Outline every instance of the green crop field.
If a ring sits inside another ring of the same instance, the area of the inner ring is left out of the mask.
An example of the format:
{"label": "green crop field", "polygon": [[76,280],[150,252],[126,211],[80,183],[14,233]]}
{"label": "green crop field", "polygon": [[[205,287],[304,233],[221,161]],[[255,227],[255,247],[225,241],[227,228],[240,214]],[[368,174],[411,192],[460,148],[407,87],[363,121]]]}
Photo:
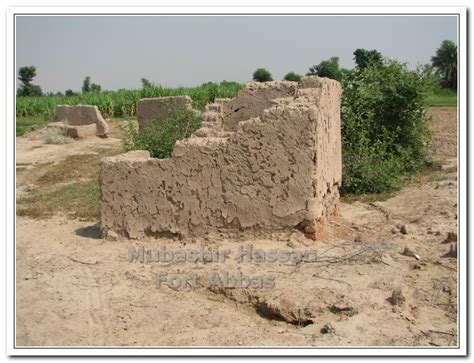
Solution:
{"label": "green crop field", "polygon": [[36,127],[44,125],[49,122],[48,121],[48,120],[41,116],[26,116],[22,117],[17,117],[16,120],[16,136],[21,136],[26,132],[34,130]]}
{"label": "green crop field", "polygon": [[243,85],[235,82],[228,82],[224,81],[219,84],[210,83],[197,87],[189,87],[167,88],[156,86],[152,86],[136,90],[127,90],[96,92],[86,93],[68,97],[62,96],[17,97],[16,110],[16,136],[20,136],[38,126],[46,124],[54,114],[56,105],[75,105],[79,104],[94,105],[98,106],[101,113],[105,118],[118,117],[135,117],[137,101],[142,98],[161,97],[169,96],[186,95],[191,97],[193,101],[193,107],[197,109],[203,109],[206,104],[213,102],[215,98],[231,98],[236,96],[239,90],[243,89]]}
{"label": "green crop field", "polygon": [[436,91],[432,94],[428,96],[426,102],[428,106],[449,106],[456,107],[457,105],[457,94],[455,91],[448,89],[441,89],[443,90]]}
{"label": "green crop field", "polygon": [[[137,90],[130,90],[108,91],[96,93],[79,94],[71,97],[61,96],[17,97],[16,116],[16,136],[20,136],[27,132],[45,124],[52,118],[56,105],[69,105],[82,104],[97,105],[104,117],[135,117],[137,101],[142,98],[181,95],[187,95],[191,97],[195,108],[201,109],[216,98],[230,98],[235,97],[238,91],[242,89],[243,85],[233,82],[224,82],[220,84],[208,84],[198,87],[163,88],[155,86]],[[430,94],[426,99],[426,106],[457,106],[457,92],[447,89],[443,89]]]}
{"label": "green crop field", "polygon": [[17,96],[16,113],[17,117],[34,116],[40,116],[44,118],[49,118],[53,116],[56,105],[74,105],[78,104],[97,105],[102,115],[107,118],[114,117],[120,117],[135,116],[137,101],[142,98],[161,97],[169,96],[186,95],[191,97],[193,101],[193,107],[197,109],[202,109],[208,103],[213,102],[215,98],[230,98],[235,97],[238,91],[243,88],[243,85],[233,82],[224,82],[217,84],[211,83],[196,87],[189,87],[167,88],[156,86],[147,87],[143,89],[135,90],[127,90],[96,92],[86,93],[68,97],[64,96],[18,97]]}

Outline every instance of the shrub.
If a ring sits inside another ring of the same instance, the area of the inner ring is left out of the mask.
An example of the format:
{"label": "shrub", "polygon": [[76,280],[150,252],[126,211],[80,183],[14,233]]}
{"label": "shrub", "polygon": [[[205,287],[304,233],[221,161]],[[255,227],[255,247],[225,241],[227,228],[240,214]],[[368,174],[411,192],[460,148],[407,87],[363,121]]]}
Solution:
{"label": "shrub", "polygon": [[253,74],[253,80],[258,82],[262,82],[273,81],[273,79],[271,73],[267,70],[263,68],[258,68]]}
{"label": "shrub", "polygon": [[427,64],[417,66],[416,71],[419,77],[425,82],[428,92],[432,94],[438,93],[443,90],[442,85],[442,79],[436,71],[435,68]]}
{"label": "shrub", "polygon": [[67,130],[66,128],[54,127],[48,127],[44,129],[43,134],[43,143],[48,144],[63,144],[70,143],[74,141],[74,139],[73,139],[67,135]]}
{"label": "shrub", "polygon": [[357,69],[345,74],[342,81],[343,90],[341,111],[342,123],[343,167],[343,193],[356,193],[385,192],[400,188],[403,184],[405,177],[426,165],[429,136],[425,115],[425,100],[427,88],[422,78],[415,72],[408,70],[405,65],[394,61],[385,61],[384,65],[370,66],[362,70]]}
{"label": "shrub", "polygon": [[17,92],[17,96],[20,97],[39,97],[43,95],[42,91],[40,86],[32,84],[23,84],[18,88]]}
{"label": "shrub", "polygon": [[355,64],[361,71],[369,66],[383,66],[383,57],[381,53],[374,49],[369,51],[365,49],[358,49],[353,52]]}
{"label": "shrub", "polygon": [[339,66],[339,57],[331,57],[330,59],[321,61],[318,65],[314,65],[309,68],[307,75],[316,75],[320,77],[324,77],[340,81],[343,75],[343,73]]}
{"label": "shrub", "polygon": [[299,81],[301,78],[301,76],[300,75],[295,73],[296,72],[290,72],[285,75],[284,80],[288,81],[292,81],[299,82]]}
{"label": "shrub", "polygon": [[[77,96],[77,92],[76,94],[73,90],[69,89],[67,91],[66,89],[64,96],[66,97],[70,97]],[[58,97],[62,97],[60,96],[58,95]]]}
{"label": "shrub", "polygon": [[148,150],[151,156],[157,158],[166,158],[170,157],[174,146],[177,140],[181,140],[189,137],[201,126],[201,116],[196,110],[190,110],[183,106],[176,106],[167,118],[161,119],[157,119],[152,122],[140,133],[136,127],[130,120],[123,129],[124,133],[122,140],[123,147],[126,151],[137,150]]}

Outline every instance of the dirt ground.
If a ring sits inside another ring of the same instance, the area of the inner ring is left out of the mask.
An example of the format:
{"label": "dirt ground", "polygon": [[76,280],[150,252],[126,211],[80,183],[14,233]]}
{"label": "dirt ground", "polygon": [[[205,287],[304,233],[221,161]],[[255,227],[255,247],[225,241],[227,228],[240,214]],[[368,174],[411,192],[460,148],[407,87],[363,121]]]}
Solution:
{"label": "dirt ground", "polygon": [[[457,223],[456,108],[430,108],[434,144],[433,151],[437,166],[391,198],[382,201],[341,203],[339,215],[321,230],[322,240],[312,241],[296,230],[270,233],[212,231],[207,235],[195,238],[108,241],[101,238],[96,220],[79,219],[63,213],[41,218],[17,216],[16,247],[16,346],[402,346],[457,346],[457,261],[456,257]],[[17,139],[17,202],[35,188],[55,188],[55,180],[46,186],[40,186],[46,172],[69,156],[120,149],[120,140],[116,138],[103,139],[91,137],[64,145],[44,145],[36,132]],[[128,262],[130,246],[155,251],[165,247],[168,252],[197,250],[201,247],[230,252],[225,262]],[[297,255],[297,251],[313,251],[314,260],[303,262],[238,262],[239,247],[261,251],[280,250]],[[252,279],[257,287],[262,280],[274,282],[274,288],[232,289],[208,285],[208,279],[216,275],[222,278],[227,271],[233,277],[239,273]],[[168,273],[168,277],[196,277],[196,287],[191,280],[177,289],[163,285],[157,288],[156,273]],[[94,169],[81,178],[95,180]]]}

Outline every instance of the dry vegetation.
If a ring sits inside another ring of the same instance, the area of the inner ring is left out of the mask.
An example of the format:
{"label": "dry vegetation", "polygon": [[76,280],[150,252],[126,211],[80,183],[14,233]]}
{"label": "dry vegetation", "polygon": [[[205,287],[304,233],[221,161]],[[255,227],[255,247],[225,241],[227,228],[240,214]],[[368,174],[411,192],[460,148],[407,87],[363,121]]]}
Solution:
{"label": "dry vegetation", "polygon": [[71,155],[57,162],[42,164],[40,168],[27,169],[23,168],[17,171],[21,176],[23,184],[27,183],[26,192],[21,194],[17,201],[17,215],[33,218],[46,218],[58,213],[63,213],[72,218],[78,218],[82,220],[92,221],[98,219],[99,186],[97,180],[100,168],[100,162],[103,157],[114,155],[123,152],[121,148],[111,149],[95,148],[94,153]]}

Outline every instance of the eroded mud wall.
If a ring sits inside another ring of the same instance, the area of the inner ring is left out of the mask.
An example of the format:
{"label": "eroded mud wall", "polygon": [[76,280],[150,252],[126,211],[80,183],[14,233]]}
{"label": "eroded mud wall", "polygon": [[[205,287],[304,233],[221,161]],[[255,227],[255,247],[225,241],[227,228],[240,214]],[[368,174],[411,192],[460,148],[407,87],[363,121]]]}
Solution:
{"label": "eroded mud wall", "polygon": [[[190,138],[176,143],[171,159],[151,159],[146,151],[134,152],[104,159],[100,174],[101,196],[101,225],[105,235],[110,231],[131,238],[163,233],[184,234],[199,233],[211,227],[222,228],[252,228],[279,229],[296,226],[303,222],[310,223],[328,216],[336,208],[338,200],[338,187],[341,181],[340,118],[340,84],[333,80],[312,77],[303,79],[299,84],[291,82],[269,82],[258,86],[261,94],[268,93],[274,95],[284,89],[284,97],[268,97],[269,101],[261,112],[253,112],[254,116],[238,122],[235,131],[224,130],[229,120],[225,107],[210,107],[209,111],[218,114],[220,131],[212,133],[199,130]],[[223,102],[241,103],[240,93],[237,100]]]}

